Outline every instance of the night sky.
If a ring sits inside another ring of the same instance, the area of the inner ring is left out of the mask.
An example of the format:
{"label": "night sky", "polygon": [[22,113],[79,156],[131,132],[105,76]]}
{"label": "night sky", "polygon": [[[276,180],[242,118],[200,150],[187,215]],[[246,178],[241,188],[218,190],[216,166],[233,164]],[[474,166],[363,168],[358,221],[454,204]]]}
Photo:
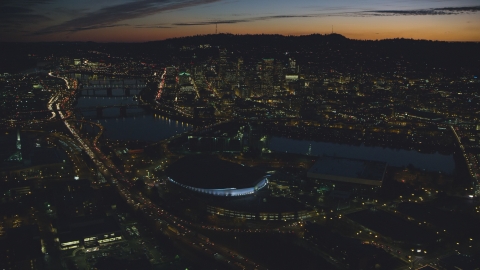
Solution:
{"label": "night sky", "polygon": [[474,0],[293,0],[149,0],[0,0],[0,41],[62,41],[139,42],[193,35],[214,33],[218,23],[218,33],[302,35],[316,33],[331,33],[333,24],[333,31],[352,39],[380,39],[401,37],[406,38],[454,41],[480,41],[480,0]]}

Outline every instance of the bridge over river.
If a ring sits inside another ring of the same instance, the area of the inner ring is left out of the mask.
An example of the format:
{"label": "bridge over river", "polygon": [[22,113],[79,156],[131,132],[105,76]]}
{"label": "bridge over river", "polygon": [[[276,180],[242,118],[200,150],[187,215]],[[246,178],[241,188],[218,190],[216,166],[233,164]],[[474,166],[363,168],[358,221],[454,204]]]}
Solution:
{"label": "bridge over river", "polygon": [[[85,74],[71,73],[69,74],[65,74],[68,78],[76,79],[78,83],[78,89],[82,96],[117,96],[121,95],[125,96],[129,96],[132,92],[141,90],[146,87],[146,78],[126,77],[122,76],[122,77],[111,75]],[[118,93],[121,91],[121,94]]]}

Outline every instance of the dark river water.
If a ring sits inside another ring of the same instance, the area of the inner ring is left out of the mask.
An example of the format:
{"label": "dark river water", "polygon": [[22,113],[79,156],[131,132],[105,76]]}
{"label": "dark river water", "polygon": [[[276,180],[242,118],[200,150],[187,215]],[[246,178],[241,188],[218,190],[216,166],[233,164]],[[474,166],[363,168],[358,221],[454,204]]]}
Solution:
{"label": "dark river water", "polygon": [[[406,166],[410,164],[416,167],[430,171],[440,171],[444,173],[454,173],[455,165],[453,155],[445,155],[438,153],[422,153],[412,150],[395,149],[360,145],[360,146],[292,139],[272,136],[269,140],[269,148],[274,151],[304,154],[308,152],[311,144],[311,156],[325,155],[382,161],[394,166]],[[88,110],[81,112],[84,118],[102,124],[105,128],[105,136],[110,139],[127,140],[156,141],[162,140],[191,129],[192,125],[154,114],[146,113],[141,107],[127,107],[127,117],[121,117],[119,108],[103,108],[102,117],[97,117],[96,110]],[[140,89],[131,89],[131,97],[124,97],[122,89],[113,88],[112,97],[106,97],[107,93],[105,89],[95,89],[95,96],[81,96],[78,100],[77,108],[85,108],[95,106],[126,105],[137,104],[133,97],[139,93]],[[94,94],[90,90],[88,94]],[[87,94],[85,90],[82,91]]]}
{"label": "dark river water", "polygon": [[[110,139],[127,140],[158,141],[165,139],[177,134],[182,133],[194,127],[191,124],[185,123],[154,114],[146,113],[141,107],[128,107],[127,112],[127,117],[121,117],[119,107],[107,108],[103,109],[102,117],[97,117],[97,112],[94,110],[81,111],[84,118],[101,124],[105,128],[104,132],[104,136]],[[76,106],[78,108],[86,108],[94,106],[127,105],[138,103],[132,97],[123,97],[118,95],[122,94],[121,91],[113,92],[113,97],[80,97]],[[139,90],[131,90],[131,96],[138,94]],[[96,94],[102,94],[102,91],[96,90]]]}
{"label": "dark river water", "polygon": [[423,153],[413,150],[395,149],[379,147],[366,146],[362,145],[358,146],[345,144],[339,144],[327,142],[320,142],[304,140],[298,140],[280,137],[271,137],[269,143],[269,148],[274,151],[304,154],[308,152],[311,144],[311,155],[317,156],[320,155],[325,155],[342,157],[382,161],[393,166],[406,166],[411,164],[417,168],[424,169],[428,171],[439,171],[450,174],[454,172],[455,166],[453,155],[445,155],[438,153]]}

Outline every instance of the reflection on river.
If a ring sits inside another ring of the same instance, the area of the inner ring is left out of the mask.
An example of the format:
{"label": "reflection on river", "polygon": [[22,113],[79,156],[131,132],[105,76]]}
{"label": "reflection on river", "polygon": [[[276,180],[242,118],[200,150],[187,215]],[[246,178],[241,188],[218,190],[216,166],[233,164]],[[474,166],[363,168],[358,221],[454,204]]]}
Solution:
{"label": "reflection on river", "polygon": [[105,136],[110,139],[127,140],[158,141],[162,140],[177,134],[182,133],[193,128],[189,124],[169,119],[163,116],[149,115],[142,115],[144,116],[130,118],[102,119],[98,120],[105,128]]}
{"label": "reflection on river", "polygon": [[[99,96],[92,96],[82,97],[82,96],[78,99],[76,107],[78,108],[82,108],[94,106],[103,106],[120,105],[139,104],[133,97],[129,97],[121,96],[121,92],[113,92],[111,97],[106,97],[106,90],[96,90],[99,94]],[[140,92],[140,90],[131,90],[131,96],[138,95]]]}
{"label": "reflection on river", "polygon": [[387,148],[366,146],[362,145],[358,146],[343,144],[338,144],[326,142],[321,142],[302,140],[298,140],[280,137],[271,137],[269,141],[269,148],[274,151],[304,154],[308,153],[311,144],[311,155],[315,156],[324,155],[380,161],[387,162],[388,165],[397,166],[407,166],[411,164],[416,167],[430,171],[439,171],[450,174],[454,172],[455,166],[453,155],[444,155],[437,153],[422,153],[412,150],[395,149]]}
{"label": "reflection on river", "polygon": [[[127,112],[127,117],[120,117],[119,107],[114,108],[105,108],[102,112],[102,117],[97,117],[95,110],[82,111],[82,116],[86,119],[102,124],[105,128],[105,138],[123,140],[159,141],[180,133],[190,130],[193,126],[189,124],[178,121],[172,120],[162,116],[147,113],[141,107],[128,107]],[[138,104],[132,97],[80,97],[76,106],[78,108],[87,108],[97,106],[128,105]]]}
{"label": "reflection on river", "polygon": [[[364,145],[356,146],[352,145],[291,139],[278,137],[272,137],[269,141],[269,148],[274,151],[306,154],[311,144],[311,154],[315,156],[324,155],[383,161],[394,166],[406,166],[411,164],[418,168],[430,171],[441,171],[449,174],[454,172],[455,166],[453,155],[444,155],[437,153],[422,153],[412,150],[407,150],[365,146]],[[102,124],[105,128],[105,137],[110,139],[152,141],[158,141],[189,130],[194,126],[157,115],[146,113],[141,107],[129,106],[127,110],[127,117],[121,117],[119,107],[107,108],[102,109],[102,117],[97,117],[97,112],[93,110],[82,111],[80,116]],[[106,97],[106,89],[96,89],[97,97],[79,97],[76,108],[86,108],[98,106],[128,105],[135,105],[138,103],[131,97],[124,97],[122,91],[113,91],[112,97]],[[138,95],[140,90],[132,89],[131,95]]]}

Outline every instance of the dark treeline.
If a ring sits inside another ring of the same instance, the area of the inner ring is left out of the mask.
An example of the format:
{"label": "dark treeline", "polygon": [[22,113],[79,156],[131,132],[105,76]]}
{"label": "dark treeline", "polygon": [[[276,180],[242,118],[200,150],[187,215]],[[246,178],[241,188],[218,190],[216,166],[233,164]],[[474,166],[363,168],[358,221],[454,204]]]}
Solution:
{"label": "dark treeline", "polygon": [[[340,66],[344,67],[344,72],[360,68],[371,72],[395,70],[395,65],[408,63],[416,73],[422,73],[423,69],[437,68],[446,75],[452,75],[465,74],[465,68],[473,75],[478,75],[480,64],[480,42],[452,42],[406,39],[392,39],[375,41],[371,40],[352,40],[338,34],[316,34],[300,36],[265,35],[246,35],[218,34],[178,38],[140,43],[106,43],[84,42],[49,42],[27,43],[1,43],[0,58],[0,72],[19,72],[26,68],[33,67],[41,60],[47,61],[60,56],[79,57],[90,55],[92,51],[105,53],[117,57],[151,60],[149,62],[159,65],[175,63],[174,60],[186,55],[191,56],[193,51],[199,61],[204,58],[215,57],[218,52],[218,48],[225,48],[231,54],[244,57],[245,61],[256,61],[260,58],[273,57],[277,59],[295,57],[297,63],[310,66],[314,69],[320,64],[324,69],[329,67],[334,69]],[[208,49],[199,49],[200,44],[208,44],[212,47]],[[188,50],[184,50],[186,46],[190,46]]]}

